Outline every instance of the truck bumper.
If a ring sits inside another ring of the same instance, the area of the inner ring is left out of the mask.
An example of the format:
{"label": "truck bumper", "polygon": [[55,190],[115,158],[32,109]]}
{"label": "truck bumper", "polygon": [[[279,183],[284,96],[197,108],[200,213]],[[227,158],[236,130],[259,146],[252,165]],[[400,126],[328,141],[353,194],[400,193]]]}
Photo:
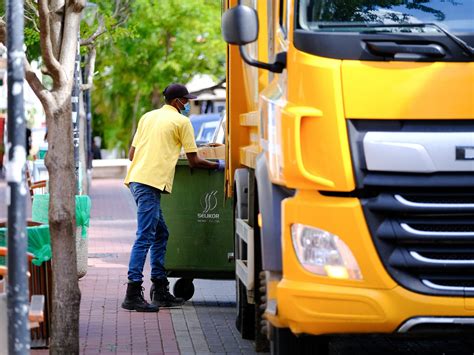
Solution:
{"label": "truck bumper", "polygon": [[[404,322],[415,317],[474,317],[474,306],[469,298],[426,295],[410,291],[400,286],[390,277],[381,261],[370,234],[358,199],[322,196],[316,192],[299,191],[295,197],[287,199],[283,202],[282,225],[283,275],[281,281],[274,286],[272,292],[276,309],[273,315],[267,313],[267,319],[276,327],[288,327],[295,333],[320,334],[343,333],[387,333],[396,331]],[[303,268],[296,256],[291,234],[291,226],[296,223],[317,227],[335,234],[344,241],[355,257],[362,273],[362,280],[338,279],[317,275]]]}
{"label": "truck bumper", "polygon": [[460,297],[455,298],[426,296],[410,292],[400,287],[390,290],[383,290],[323,285],[283,279],[277,287],[278,324],[287,326],[295,333],[315,334],[348,333],[387,333],[396,332],[400,326],[408,320],[417,317],[474,317],[474,310],[466,310],[464,298]]}

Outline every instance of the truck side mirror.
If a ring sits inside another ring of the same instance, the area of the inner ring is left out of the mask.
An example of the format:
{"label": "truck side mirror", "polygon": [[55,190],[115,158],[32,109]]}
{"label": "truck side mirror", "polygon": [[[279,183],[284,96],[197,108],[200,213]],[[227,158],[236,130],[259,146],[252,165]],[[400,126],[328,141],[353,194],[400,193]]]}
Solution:
{"label": "truck side mirror", "polygon": [[243,5],[239,5],[226,11],[222,17],[222,33],[225,41],[230,44],[237,45],[244,45],[256,41],[258,37],[259,26],[257,13],[254,9]]}
{"label": "truck side mirror", "polygon": [[251,43],[256,41],[258,37],[259,25],[257,12],[253,8],[243,5],[238,5],[224,12],[222,19],[222,32],[224,40],[229,44],[234,45],[239,45],[240,54],[245,62],[249,65],[268,70],[273,72],[280,73],[286,68],[286,52],[276,54],[276,59],[274,63],[266,63],[258,61],[250,57],[243,47],[246,44]]}

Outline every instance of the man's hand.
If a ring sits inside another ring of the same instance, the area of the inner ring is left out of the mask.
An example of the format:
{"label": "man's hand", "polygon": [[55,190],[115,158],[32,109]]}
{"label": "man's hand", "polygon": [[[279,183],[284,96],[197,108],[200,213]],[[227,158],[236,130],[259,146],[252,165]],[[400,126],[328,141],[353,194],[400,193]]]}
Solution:
{"label": "man's hand", "polygon": [[[214,162],[200,158],[196,152],[192,153],[186,153],[186,154],[189,164],[192,168],[196,168],[209,169],[211,170],[220,168],[219,162]],[[225,161],[223,164],[225,168]]]}
{"label": "man's hand", "polygon": [[225,161],[226,160],[220,159],[218,161],[218,166],[217,170],[220,171],[224,171],[226,166]]}

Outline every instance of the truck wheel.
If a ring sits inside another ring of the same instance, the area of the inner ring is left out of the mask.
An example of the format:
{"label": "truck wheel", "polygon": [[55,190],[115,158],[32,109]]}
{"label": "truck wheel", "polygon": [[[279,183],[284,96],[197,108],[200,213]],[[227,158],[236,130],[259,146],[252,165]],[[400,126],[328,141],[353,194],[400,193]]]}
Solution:
{"label": "truck wheel", "polygon": [[272,327],[272,336],[270,348],[271,348],[271,354],[279,355],[280,354],[301,354],[324,355],[329,354],[329,338],[325,336],[300,336],[298,337],[291,332],[288,328],[278,328]]}
{"label": "truck wheel", "polygon": [[255,306],[247,302],[247,298],[245,286],[242,283],[237,276],[236,281],[236,303],[237,308],[236,325],[237,330],[240,332],[243,339],[253,340],[255,336],[254,328],[255,330]]}
{"label": "truck wheel", "polygon": [[[247,293],[244,285],[236,274],[236,311],[237,311],[235,324],[237,329],[241,335],[243,339],[253,340],[255,336],[255,305],[247,303]],[[247,203],[248,179],[248,171],[245,169],[237,169],[235,174],[234,193],[234,207],[233,211],[234,223],[234,260],[238,260],[242,257],[238,239],[235,233],[235,222],[237,218],[248,219]],[[239,189],[235,188],[239,184]]]}
{"label": "truck wheel", "polygon": [[265,274],[262,270],[259,274],[258,282],[256,286],[255,295],[256,302],[255,307],[255,326],[256,324],[255,333],[255,352],[268,352],[269,348],[269,342],[267,336],[267,332],[268,322],[265,320],[264,315],[266,307],[267,296],[266,295],[266,281]]}
{"label": "truck wheel", "polygon": [[255,287],[254,291],[255,309],[255,336],[254,343],[256,352],[268,352],[269,348],[269,341],[268,341],[266,328],[268,327],[268,323],[264,317],[267,301],[267,297],[266,276],[263,270],[262,259],[262,251],[261,230],[257,220],[260,213],[260,204],[258,198],[258,186],[255,180],[254,189],[254,194],[253,209],[249,209],[249,213],[253,213],[254,245],[254,273]]}
{"label": "truck wheel", "polygon": [[193,279],[183,278],[179,278],[174,285],[173,289],[173,293],[175,297],[182,298],[187,301],[192,298],[193,295],[195,290],[193,283]]}

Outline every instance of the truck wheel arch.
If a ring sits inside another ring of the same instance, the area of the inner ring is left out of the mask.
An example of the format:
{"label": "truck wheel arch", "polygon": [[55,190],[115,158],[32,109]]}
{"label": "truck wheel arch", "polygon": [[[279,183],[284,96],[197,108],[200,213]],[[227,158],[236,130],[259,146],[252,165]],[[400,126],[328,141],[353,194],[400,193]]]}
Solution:
{"label": "truck wheel arch", "polygon": [[267,160],[265,154],[261,153],[257,158],[256,163],[255,176],[258,187],[258,199],[260,212],[263,223],[261,230],[262,250],[262,264],[263,270],[281,272],[282,268],[281,235],[281,223],[273,223],[270,221],[281,221],[281,202],[285,199],[294,195],[294,191],[282,187],[271,182],[269,177]]}

